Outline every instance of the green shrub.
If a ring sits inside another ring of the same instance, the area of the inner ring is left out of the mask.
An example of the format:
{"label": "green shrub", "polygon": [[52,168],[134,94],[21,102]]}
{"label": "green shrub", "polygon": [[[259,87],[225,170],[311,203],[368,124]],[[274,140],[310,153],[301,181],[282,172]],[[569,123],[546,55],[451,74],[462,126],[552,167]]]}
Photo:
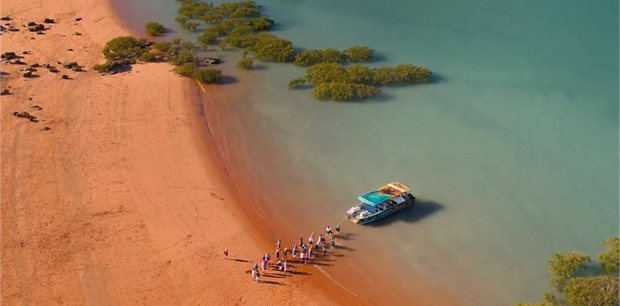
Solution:
{"label": "green shrub", "polygon": [[202,47],[206,49],[209,45],[214,45],[216,42],[218,37],[215,33],[207,31],[204,31],[197,39],[199,43],[200,43]]}
{"label": "green shrub", "polygon": [[317,84],[332,82],[348,82],[348,76],[346,71],[342,65],[335,63],[321,63],[312,66],[307,69],[306,78],[307,81],[313,84]]}
{"label": "green shrub", "polygon": [[551,275],[550,284],[560,291],[562,291],[569,279],[575,277],[575,274],[579,269],[584,268],[587,263],[590,262],[590,257],[580,252],[572,251],[574,252],[561,253],[563,254],[557,253],[552,254],[549,263],[549,271]]}
{"label": "green shrub", "polygon": [[620,260],[620,237],[614,237],[604,241],[603,245],[606,249],[606,251],[599,254],[598,258],[606,272],[618,272],[619,268]]}
{"label": "green shrub", "polygon": [[108,72],[110,67],[109,62],[107,62],[103,64],[97,64],[93,66],[93,69],[98,72],[101,73],[103,73]]}
{"label": "green shrub", "polygon": [[146,28],[147,33],[152,36],[158,36],[165,33],[166,32],[166,28],[163,25],[156,22],[147,22],[145,26]]}
{"label": "green shrub", "polygon": [[112,59],[133,58],[138,55],[141,48],[137,46],[137,42],[135,38],[128,36],[118,37],[114,38],[107,43],[106,44],[103,50],[103,53],[106,59]]}
{"label": "green shrub", "polygon": [[315,86],[313,90],[313,96],[318,99],[323,100],[347,101],[363,99],[375,96],[379,94],[380,90],[375,87],[361,84],[357,84],[342,82],[331,82],[327,83],[321,83]]}
{"label": "green shrub", "polygon": [[305,67],[314,65],[320,63],[339,63],[343,61],[343,56],[338,50],[331,48],[321,50],[308,50],[303,52],[296,55],[294,62],[295,65]]}
{"label": "green shrub", "polygon": [[372,79],[372,73],[371,69],[366,66],[357,65],[355,66],[347,67],[346,70],[348,77],[349,82],[355,83],[366,84],[370,84]]}
{"label": "green shrub", "polygon": [[372,74],[372,83],[380,85],[403,84],[429,83],[432,73],[428,68],[414,66],[408,64],[406,65],[399,65],[395,67],[381,67],[373,69]]}
{"label": "green shrub", "polygon": [[173,63],[176,65],[181,65],[187,63],[195,62],[196,60],[194,52],[190,49],[183,49],[179,51],[179,53],[173,59]]}
{"label": "green shrub", "polygon": [[605,276],[578,277],[570,279],[564,291],[566,299],[569,305],[607,306],[615,306],[619,304],[619,282],[617,276],[603,275]]}
{"label": "green shrub", "polygon": [[196,64],[194,63],[186,63],[174,68],[174,71],[178,74],[185,77],[191,77],[194,72],[196,69]]}
{"label": "green shrub", "polygon": [[145,62],[151,62],[156,60],[157,56],[151,52],[149,51],[145,51],[147,52],[143,52],[139,57],[139,60]]}
{"label": "green shrub", "polygon": [[172,45],[172,43],[165,41],[160,41],[162,42],[157,42],[153,44],[152,48],[161,52],[165,52],[164,53],[168,52]]}
{"label": "green shrub", "polygon": [[247,57],[238,61],[237,66],[238,67],[244,69],[250,69],[253,65],[253,59],[251,58]]}
{"label": "green shrub", "polygon": [[257,58],[264,61],[277,62],[291,62],[295,56],[295,52],[291,42],[287,40],[279,38],[275,36],[261,33],[257,35],[258,40],[253,48]]}
{"label": "green shrub", "polygon": [[349,48],[343,50],[343,54],[349,62],[369,62],[373,60],[373,56],[374,50],[366,46],[357,46]]}
{"label": "green shrub", "polygon": [[191,21],[186,21],[186,22],[182,24],[182,26],[184,29],[192,32],[196,30],[200,25],[200,23],[195,21],[193,21],[189,20]]}
{"label": "green shrub", "polygon": [[255,19],[251,19],[249,20],[249,24],[253,29],[253,30],[257,32],[262,31],[267,31],[271,29],[274,23],[274,21],[270,19],[263,16],[260,17]]}
{"label": "green shrub", "polygon": [[208,68],[204,68],[200,69],[195,69],[191,76],[198,81],[202,83],[208,84],[217,83],[220,79],[221,75],[221,71],[217,69]]}
{"label": "green shrub", "polygon": [[297,78],[290,81],[288,85],[289,89],[294,89],[301,88],[306,82],[305,78],[301,77],[299,78]]}

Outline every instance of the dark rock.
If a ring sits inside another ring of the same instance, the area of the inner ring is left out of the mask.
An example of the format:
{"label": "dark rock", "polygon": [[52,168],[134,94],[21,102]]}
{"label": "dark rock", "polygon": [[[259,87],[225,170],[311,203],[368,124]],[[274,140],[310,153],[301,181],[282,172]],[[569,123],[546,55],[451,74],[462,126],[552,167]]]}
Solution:
{"label": "dark rock", "polygon": [[74,49],[70,48],[69,47],[68,51],[74,51]]}
{"label": "dark rock", "polygon": [[77,36],[81,36],[82,34],[79,32],[78,32],[73,33]]}
{"label": "dark rock", "polygon": [[2,53],[0,56],[1,59],[10,60],[18,58],[18,57],[15,52],[4,52],[6,53]]}
{"label": "dark rock", "polygon": [[30,67],[32,68],[36,68],[41,67],[41,65],[37,63],[33,63],[35,64],[31,64]]}
{"label": "dark rock", "polygon": [[22,61],[18,58],[19,59],[15,59],[8,62],[11,64],[14,65],[25,65],[26,63]]}
{"label": "dark rock", "polygon": [[32,26],[36,26],[37,24],[37,23],[33,21],[29,21],[31,22],[28,22],[27,26],[30,26],[28,27]]}
{"label": "dark rock", "polygon": [[77,62],[70,62],[63,64],[63,67],[66,68],[70,69],[76,66],[79,66]]}
{"label": "dark rock", "polygon": [[18,29],[12,25],[9,25],[8,28],[9,31],[16,32],[20,30]]}
{"label": "dark rock", "polygon": [[44,23],[55,23],[54,19],[46,18],[45,18],[43,22]]}
{"label": "dark rock", "polygon": [[75,17],[75,21],[80,21],[83,19],[81,17],[77,17],[76,19]]}
{"label": "dark rock", "polygon": [[9,21],[7,20],[11,20],[13,19],[9,16],[2,16],[4,17],[0,17],[0,20]]}
{"label": "dark rock", "polygon": [[55,73],[59,73],[59,70],[52,66],[52,67],[47,68],[49,69],[49,72]]}
{"label": "dark rock", "polygon": [[46,126],[45,127],[44,126],[42,130],[44,131],[48,131],[52,129],[51,128],[47,126]]}
{"label": "dark rock", "polygon": [[28,55],[32,53],[29,51],[23,51],[22,54],[24,55]]}
{"label": "dark rock", "polygon": [[3,89],[0,93],[0,95],[9,95],[11,94],[9,90],[5,88],[6,89]]}
{"label": "dark rock", "polygon": [[71,70],[76,72],[80,72],[84,71],[81,66],[75,66],[71,68]]}
{"label": "dark rock", "polygon": [[37,117],[32,115],[27,112],[14,112],[13,114],[15,117],[28,119],[29,120],[32,122],[37,122],[39,121]]}
{"label": "dark rock", "polygon": [[35,110],[39,111],[43,109],[41,106],[37,105],[33,105],[31,108]]}
{"label": "dark rock", "polygon": [[64,74],[60,77],[65,80],[71,79],[70,78],[68,75]]}
{"label": "dark rock", "polygon": [[34,77],[33,72],[29,71],[27,71],[23,73],[23,77],[26,78],[30,78]]}
{"label": "dark rock", "polygon": [[38,24],[34,23],[36,24],[31,26],[29,24],[28,29],[31,32],[38,32],[43,31],[45,30],[45,26],[42,24]]}

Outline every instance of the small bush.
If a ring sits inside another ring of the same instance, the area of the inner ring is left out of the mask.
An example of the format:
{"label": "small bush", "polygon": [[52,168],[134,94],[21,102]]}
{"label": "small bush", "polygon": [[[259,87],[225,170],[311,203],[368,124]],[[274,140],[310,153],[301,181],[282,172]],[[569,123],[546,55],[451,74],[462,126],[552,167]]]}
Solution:
{"label": "small bush", "polygon": [[165,33],[166,32],[166,28],[161,24],[156,22],[147,22],[145,26],[146,28],[147,33],[152,36],[159,36]]}
{"label": "small bush", "polygon": [[185,63],[175,68],[174,71],[175,72],[180,75],[185,77],[189,77],[192,76],[192,75],[196,69],[196,64],[194,63]]}
{"label": "small bush", "polygon": [[239,68],[244,69],[248,69],[252,68],[253,64],[253,58],[246,57],[248,58],[244,58],[238,61],[237,66]]}
{"label": "small bush", "polygon": [[132,58],[136,56],[139,52],[140,47],[137,46],[137,42],[135,38],[128,36],[114,38],[107,43],[106,44],[103,50],[103,53],[106,59],[111,59]]}
{"label": "small bush", "polygon": [[139,56],[139,60],[145,62],[152,62],[156,60],[157,56],[151,52],[149,51],[143,53]]}
{"label": "small bush", "polygon": [[154,49],[164,53],[168,52],[172,45],[170,42],[162,41],[161,42],[157,42],[152,46]]}
{"label": "small bush", "polygon": [[346,58],[349,62],[369,62],[373,60],[374,52],[374,50],[366,46],[356,46],[358,47],[353,47],[343,50],[343,53]]}
{"label": "small bush", "polygon": [[221,71],[217,69],[209,68],[203,68],[201,69],[197,69],[192,73],[191,77],[198,81],[202,83],[208,84],[217,83],[220,79],[221,75]]}
{"label": "small bush", "polygon": [[109,71],[110,66],[108,62],[107,62],[103,64],[97,64],[93,66],[93,69],[98,72],[101,73],[105,73]]}
{"label": "small bush", "polygon": [[297,78],[290,81],[288,85],[289,89],[294,89],[301,88],[306,82],[305,78],[299,77],[301,78]]}

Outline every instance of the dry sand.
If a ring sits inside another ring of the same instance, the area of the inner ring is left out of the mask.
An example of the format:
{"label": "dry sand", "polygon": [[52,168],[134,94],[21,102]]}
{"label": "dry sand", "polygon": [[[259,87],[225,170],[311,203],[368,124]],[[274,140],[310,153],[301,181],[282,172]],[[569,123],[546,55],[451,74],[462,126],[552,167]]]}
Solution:
{"label": "dry sand", "polygon": [[[22,59],[28,63],[52,63],[62,71],[56,75],[40,68],[36,78],[24,79],[19,71],[27,66],[0,64],[0,70],[10,74],[3,77],[2,88],[11,87],[12,95],[1,97],[1,292],[2,305],[80,305],[84,304],[205,305],[251,304],[258,305],[358,303],[339,290],[308,285],[312,268],[293,276],[262,277],[270,283],[253,283],[246,272],[265,250],[244,216],[217,179],[202,142],[201,126],[191,102],[193,91],[190,81],[173,75],[168,64],[134,65],[131,72],[103,77],[93,71],[73,72],[62,68],[56,61],[76,61],[88,69],[102,60],[101,49],[110,38],[128,34],[105,0],[13,0],[3,1],[0,16],[10,15],[20,31],[1,34],[0,51],[32,51]],[[32,20],[40,23],[46,17],[57,20],[43,36],[29,32],[22,25]],[[37,123],[12,116],[15,111],[26,111],[40,119]],[[229,248],[231,257],[239,260],[224,260],[222,251]],[[62,80],[60,74],[69,74],[72,80]]]}

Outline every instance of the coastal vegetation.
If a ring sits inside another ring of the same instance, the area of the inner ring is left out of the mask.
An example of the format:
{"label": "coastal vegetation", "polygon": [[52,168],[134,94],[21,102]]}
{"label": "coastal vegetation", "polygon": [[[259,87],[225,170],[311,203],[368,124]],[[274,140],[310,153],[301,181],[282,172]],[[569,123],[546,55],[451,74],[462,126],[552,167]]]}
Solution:
{"label": "coastal vegetation", "polygon": [[175,39],[171,42],[164,41],[155,43],[149,42],[145,40],[138,40],[131,36],[115,37],[107,43],[103,49],[103,53],[106,59],[106,63],[94,65],[93,69],[101,73],[112,72],[118,69],[126,68],[139,61],[144,62],[163,61],[172,63],[176,66],[174,70],[177,74],[186,77],[190,77],[200,82],[209,84],[218,82],[221,78],[221,71],[217,69],[202,67],[204,61],[195,54],[195,46],[190,42],[184,41],[180,39]]}
{"label": "coastal vegetation", "polygon": [[147,22],[145,25],[146,31],[149,35],[154,36],[159,36],[165,33],[168,30],[162,24],[155,22]]}
{"label": "coastal vegetation", "polygon": [[620,263],[619,254],[619,237],[613,237],[602,242],[607,251],[599,253],[598,257],[602,269],[596,269],[590,266],[591,258],[587,255],[576,251],[552,254],[549,261],[549,271],[551,275],[549,283],[552,288],[549,292],[545,293],[543,302],[535,303],[521,303],[516,306],[578,306],[582,305],[595,306],[611,306],[620,304],[619,291],[618,268]]}
{"label": "coastal vegetation", "polygon": [[289,83],[289,88],[299,88],[307,82],[314,85],[313,96],[318,99],[325,100],[345,101],[358,100],[377,96],[381,91],[376,87],[390,85],[408,85],[425,83],[429,82],[432,74],[428,68],[420,67],[413,65],[400,65],[393,67],[385,67],[371,68],[366,66],[358,65],[346,67],[338,63],[321,63],[308,67],[304,78],[299,78],[295,79]]}
{"label": "coastal vegetation", "polygon": [[[381,93],[380,86],[421,84],[430,82],[432,73],[430,69],[407,64],[390,67],[370,67],[358,64],[373,62],[375,50],[367,46],[355,46],[339,50],[332,48],[306,50],[298,53],[291,41],[266,32],[273,28],[275,21],[262,15],[255,1],[224,2],[217,4],[209,3],[198,0],[175,0],[180,3],[175,21],[187,30],[194,31],[201,29],[202,33],[196,37],[198,48],[190,42],[177,39],[167,42],[147,43],[131,37],[122,37],[111,40],[103,50],[108,62],[95,66],[96,71],[105,72],[112,71],[120,59],[124,63],[163,61],[170,62],[177,67],[173,70],[180,75],[193,78],[205,83],[215,83],[221,78],[221,70],[201,67],[205,64],[197,52],[217,46],[222,50],[243,50],[243,57],[236,63],[239,69],[251,69],[254,65],[254,61],[289,63],[302,67],[307,67],[305,76],[291,80],[288,85],[290,89],[313,88],[313,97],[322,100],[347,101],[361,100],[374,97]],[[149,34],[153,36],[160,35],[166,31],[164,26],[155,22],[150,22],[145,25]]]}
{"label": "coastal vegetation", "polygon": [[331,48],[320,50],[306,50],[296,55],[294,62],[295,65],[305,67],[311,66],[320,63],[343,63],[350,62],[352,63],[369,62],[373,61],[373,56],[374,50],[366,46],[356,46],[341,51]]}

